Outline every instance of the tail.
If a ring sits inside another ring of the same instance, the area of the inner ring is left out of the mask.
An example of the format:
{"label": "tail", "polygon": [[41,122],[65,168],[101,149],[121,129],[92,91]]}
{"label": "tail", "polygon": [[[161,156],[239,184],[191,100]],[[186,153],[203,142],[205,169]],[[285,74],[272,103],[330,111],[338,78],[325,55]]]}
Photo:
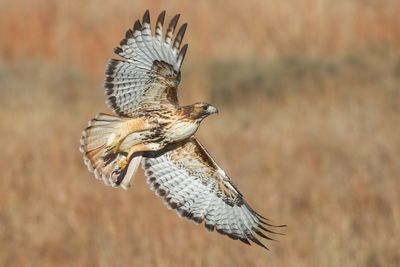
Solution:
{"label": "tail", "polygon": [[[121,125],[124,121],[124,119],[115,116],[104,114],[99,114],[89,122],[88,127],[82,132],[82,136],[80,142],[80,150],[83,154],[85,164],[88,168],[90,172],[93,172],[96,178],[102,180],[106,185],[116,187],[121,187],[125,189],[129,188],[133,177],[141,161],[141,154],[135,154],[131,159],[127,158],[128,153],[121,151],[114,146]],[[122,168],[121,166],[121,162],[127,162]]]}

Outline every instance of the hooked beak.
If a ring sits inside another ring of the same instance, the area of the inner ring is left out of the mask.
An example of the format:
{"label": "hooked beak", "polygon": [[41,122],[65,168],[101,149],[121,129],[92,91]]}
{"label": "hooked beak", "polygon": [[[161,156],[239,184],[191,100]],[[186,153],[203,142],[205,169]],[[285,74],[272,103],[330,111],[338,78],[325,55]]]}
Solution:
{"label": "hooked beak", "polygon": [[210,116],[212,114],[216,114],[218,113],[218,109],[213,106],[210,105],[209,107],[208,105],[207,112]]}

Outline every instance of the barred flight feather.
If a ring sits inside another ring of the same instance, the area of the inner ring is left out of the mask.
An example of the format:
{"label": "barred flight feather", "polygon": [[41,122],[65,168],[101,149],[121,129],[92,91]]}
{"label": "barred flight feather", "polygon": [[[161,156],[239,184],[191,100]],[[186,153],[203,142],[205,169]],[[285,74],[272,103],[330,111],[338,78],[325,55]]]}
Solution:
{"label": "barred flight feather", "polygon": [[174,33],[177,23],[180,17],[180,14],[176,14],[178,15],[175,15],[169,24],[165,38],[165,43],[168,45],[170,45],[173,33]]}
{"label": "barred flight feather", "polygon": [[[175,100],[177,99],[177,87],[180,81],[180,69],[187,50],[187,45],[183,46],[181,50],[179,50],[187,25],[186,23],[181,26],[177,34],[171,48],[171,41],[179,19],[179,15],[174,16],[170,22],[166,32],[164,42],[162,36],[165,10],[159,15],[156,24],[155,35],[153,36],[151,30],[150,13],[146,10],[141,23],[138,19],[134,24],[133,28],[126,31],[125,38],[120,41],[120,47],[115,48],[115,53],[123,59],[114,59],[110,60],[106,67],[105,73],[106,77],[104,85],[108,98],[106,102],[109,107],[118,115],[123,116],[134,116],[137,108],[141,106],[176,109],[178,104]],[[169,92],[170,97],[166,97]]]}
{"label": "barred flight feather", "polygon": [[[178,144],[172,144],[162,151],[146,153],[143,158],[142,163],[149,184],[152,190],[164,198],[169,207],[177,210],[177,214],[198,223],[204,222],[205,227],[211,231],[215,230],[219,233],[228,236],[233,239],[238,239],[247,244],[253,242],[267,249],[265,245],[260,242],[259,237],[274,240],[265,233],[276,234],[281,234],[266,227],[282,227],[266,223],[247,203],[231,181],[210,156],[197,140],[193,137]],[[229,194],[218,189],[217,183],[223,183],[225,190],[229,190]]]}

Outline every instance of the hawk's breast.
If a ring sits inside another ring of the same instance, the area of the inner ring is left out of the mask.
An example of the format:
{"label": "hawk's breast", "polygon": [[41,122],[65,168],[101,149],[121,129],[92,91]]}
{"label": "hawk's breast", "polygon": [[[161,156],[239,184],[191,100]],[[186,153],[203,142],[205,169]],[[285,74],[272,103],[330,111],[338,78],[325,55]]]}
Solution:
{"label": "hawk's breast", "polygon": [[191,120],[185,120],[178,120],[172,123],[171,124],[166,131],[166,139],[170,141],[171,142],[181,141],[186,139],[193,135],[197,130],[199,125],[200,124],[195,121]]}

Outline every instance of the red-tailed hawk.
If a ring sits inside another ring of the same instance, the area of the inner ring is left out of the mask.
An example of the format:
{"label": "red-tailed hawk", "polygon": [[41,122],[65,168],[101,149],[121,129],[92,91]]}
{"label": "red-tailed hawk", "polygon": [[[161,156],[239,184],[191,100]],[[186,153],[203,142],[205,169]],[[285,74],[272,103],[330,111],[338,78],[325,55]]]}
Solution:
{"label": "red-tailed hawk", "polygon": [[204,223],[206,228],[250,244],[251,241],[265,248],[257,237],[271,239],[266,233],[277,234],[270,227],[280,227],[268,223],[266,219],[254,211],[249,205],[227,175],[199,142],[194,135],[203,119],[210,115],[218,112],[216,108],[205,102],[181,107],[178,102],[177,91],[181,75],[180,69],[187,50],[187,44],[180,48],[187,24],[183,24],[174,38],[172,38],[180,15],[175,15],[169,23],[164,39],[163,30],[165,11],[159,15],[156,23],[155,36],[151,32],[149,11],[146,11],[141,23],[138,19],[114,52],[123,59],[111,59],[105,69],[105,85],[108,105],[117,115],[99,114],[89,122],[89,126],[82,133],[80,149],[83,154],[85,163],[90,171],[107,185],[128,189],[138,167],[141,164],[152,190],[162,197],[169,207],[177,210],[178,214],[197,223]]}

